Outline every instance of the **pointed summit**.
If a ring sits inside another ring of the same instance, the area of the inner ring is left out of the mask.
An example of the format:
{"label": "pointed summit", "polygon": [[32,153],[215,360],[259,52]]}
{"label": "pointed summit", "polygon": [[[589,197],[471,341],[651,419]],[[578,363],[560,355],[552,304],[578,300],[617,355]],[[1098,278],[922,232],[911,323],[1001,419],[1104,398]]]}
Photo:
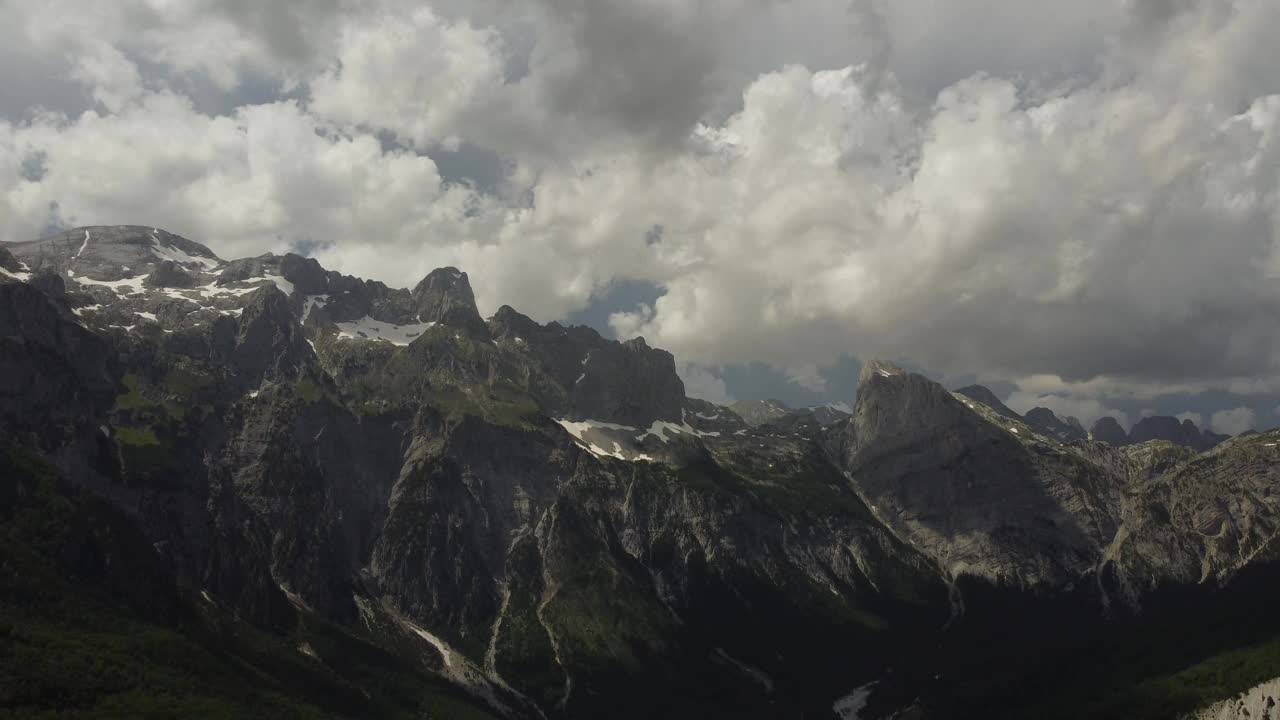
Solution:
{"label": "pointed summit", "polygon": [[898,366],[882,361],[874,360],[867,363],[861,371],[855,404],[849,426],[853,436],[853,451],[877,453],[895,451],[900,445],[913,443],[925,430],[972,424],[972,412],[940,385],[922,375],[907,372]]}
{"label": "pointed summit", "polygon": [[872,359],[865,364],[862,369],[859,376],[859,387],[876,377],[890,378],[896,376],[903,376],[907,374],[903,369],[889,362],[877,359]]}
{"label": "pointed summit", "polygon": [[959,389],[955,392],[985,405],[997,413],[1003,416],[1016,419],[1020,417],[1016,412],[1009,408],[987,387],[981,385],[974,384]]}
{"label": "pointed summit", "polygon": [[474,337],[489,338],[489,331],[477,309],[473,292],[468,280],[467,274],[453,267],[444,267],[432,271],[411,291],[415,311],[420,322],[435,322],[455,327],[465,331]]}
{"label": "pointed summit", "polygon": [[771,422],[786,416],[792,410],[784,403],[775,399],[766,399],[764,400],[745,400],[736,402],[729,406],[730,410],[740,417],[750,426],[756,426]]}
{"label": "pointed summit", "polygon": [[1116,448],[1130,444],[1129,436],[1114,417],[1107,416],[1099,419],[1095,422],[1089,434],[1092,440],[1108,443]]}
{"label": "pointed summit", "polygon": [[910,535],[917,549],[932,557],[941,567],[1019,586],[1061,583],[1077,576],[1092,564],[1090,553],[1100,539],[1081,530],[1060,498],[1077,502],[1077,490],[1065,480],[1074,462],[1032,450],[1037,442],[1022,422],[970,409],[962,398],[921,374],[909,373],[887,363],[872,362],[864,368],[843,446],[843,467],[865,501],[899,533]]}
{"label": "pointed summit", "polygon": [[1087,439],[1087,434],[1077,421],[1071,422],[1075,418],[1061,419],[1051,409],[1044,407],[1036,407],[1026,413],[1024,417],[1026,423],[1047,436],[1056,438],[1066,442]]}
{"label": "pointed summit", "polygon": [[293,317],[287,296],[274,285],[266,285],[248,294],[243,311],[237,321],[237,331],[232,358],[234,365],[249,378],[249,385],[257,385],[263,376],[280,379],[296,377],[307,364],[307,359],[311,354],[299,323]]}
{"label": "pointed summit", "polygon": [[520,313],[508,305],[503,305],[489,321],[488,326],[494,340],[500,340],[523,341],[527,338],[532,338],[542,332],[542,327],[529,317]]}
{"label": "pointed summit", "polygon": [[0,247],[0,269],[15,273],[22,270],[22,265],[5,247]]}

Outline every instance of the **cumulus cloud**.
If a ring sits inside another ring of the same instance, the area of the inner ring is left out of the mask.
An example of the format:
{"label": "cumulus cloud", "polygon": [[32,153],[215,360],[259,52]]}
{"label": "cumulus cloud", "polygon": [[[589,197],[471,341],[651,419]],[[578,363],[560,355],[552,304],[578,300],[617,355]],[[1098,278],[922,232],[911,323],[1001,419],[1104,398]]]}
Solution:
{"label": "cumulus cloud", "polygon": [[498,33],[473,26],[466,21],[448,22],[427,7],[400,14],[374,14],[353,19],[341,31],[330,66],[311,82],[311,109],[325,118],[346,125],[389,130],[404,142],[426,148],[436,143],[457,146],[461,130],[490,110],[503,83],[503,58]]}
{"label": "cumulus cloud", "polygon": [[737,400],[729,391],[725,380],[710,369],[691,365],[681,365],[678,372],[684,383],[686,394],[691,397],[703,399],[721,405],[728,405],[733,403]]}
{"label": "cumulus cloud", "polygon": [[361,243],[337,245],[341,239],[380,235],[385,240],[421,244],[417,257],[400,258],[406,267],[399,280],[425,273],[449,253],[434,253],[429,240],[453,241],[446,228],[467,225],[466,215],[478,202],[466,188],[445,188],[431,159],[406,152],[384,151],[376,138],[366,135],[346,136],[321,127],[293,101],[245,107],[230,117],[211,117],[195,112],[183,97],[155,93],[116,114],[86,113],[73,120],[47,116],[17,127],[0,125],[0,135],[10,152],[0,151],[1,167],[38,152],[44,173],[37,179],[10,176],[8,187],[0,186],[10,211],[0,221],[7,238],[33,237],[53,220],[67,224],[121,224],[144,220],[204,241],[222,255],[232,257],[287,250],[291,244],[306,240],[328,244],[338,265],[361,266],[372,276],[381,275],[368,263],[377,246]]}
{"label": "cumulus cloud", "polygon": [[[1268,0],[1054,3],[995,0],[975,8],[916,0],[713,0],[544,0],[516,5],[490,0],[248,3],[241,0],[131,0],[107,4],[14,0],[0,7],[0,60],[16,53],[55,76],[45,91],[0,68],[0,95],[22,105],[0,108],[0,212],[4,237],[29,238],[54,222],[163,224],[232,256],[305,245],[334,268],[407,286],[436,264],[467,267],[484,311],[507,302],[542,320],[564,318],[623,280],[661,287],[657,301],[612,315],[619,336],[643,335],[694,368],[766,362],[801,384],[815,384],[840,356],[904,357],[941,374],[1011,379],[1023,400],[1085,419],[1118,412],[1116,400],[1216,389],[1251,393],[1280,391],[1280,132],[1280,8]],[[508,174],[485,192],[443,178],[428,154],[440,148],[478,147],[499,157]],[[195,86],[222,92],[223,106],[197,102]]]}
{"label": "cumulus cloud", "polygon": [[1233,436],[1255,427],[1256,415],[1252,409],[1245,407],[1239,407],[1215,412],[1211,415],[1209,427],[1215,432]]}

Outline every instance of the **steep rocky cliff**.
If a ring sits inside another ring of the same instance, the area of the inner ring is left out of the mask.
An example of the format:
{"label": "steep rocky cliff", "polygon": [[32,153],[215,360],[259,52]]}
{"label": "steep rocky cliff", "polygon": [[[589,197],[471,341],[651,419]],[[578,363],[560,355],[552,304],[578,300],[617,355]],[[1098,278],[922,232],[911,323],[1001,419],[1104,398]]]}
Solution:
{"label": "steep rocky cliff", "polygon": [[[538,323],[506,306],[484,321],[464,272],[435,270],[411,291],[341,275],[295,254],[224,261],[199,244],[150,227],[91,227],[8,247],[0,260],[0,438],[23,477],[45,466],[62,494],[98,498],[137,535],[175,607],[193,603],[208,621],[165,628],[186,637],[216,620],[306,656],[305,677],[347,677],[321,713],[349,717],[395,716],[414,704],[511,717],[822,717],[857,688],[862,717],[887,716],[907,708],[926,717],[964,717],[997,700],[1012,714],[1029,703],[980,677],[980,666],[1031,684],[1090,640],[1114,635],[1115,622],[1142,629],[1216,603],[1213,593],[1246,586],[1275,559],[1277,433],[1238,438],[1204,453],[1159,440],[1121,447],[1084,438],[1078,424],[1034,411],[1022,419],[981,388],[955,392],[886,363],[865,365],[852,414],[816,408],[755,418],[686,397],[672,356],[637,339],[619,344],[587,328]],[[369,668],[375,655],[415,689],[386,686]]]}

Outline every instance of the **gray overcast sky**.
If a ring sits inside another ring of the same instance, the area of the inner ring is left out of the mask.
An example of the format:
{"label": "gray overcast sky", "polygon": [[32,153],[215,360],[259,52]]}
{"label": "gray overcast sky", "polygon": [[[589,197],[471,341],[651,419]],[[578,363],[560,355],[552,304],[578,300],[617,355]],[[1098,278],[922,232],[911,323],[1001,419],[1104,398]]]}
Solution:
{"label": "gray overcast sky", "polygon": [[638,335],[675,352],[692,392],[717,400],[775,395],[794,404],[848,399],[857,358],[905,359],[951,384],[975,380],[994,384],[1020,410],[1040,403],[1087,420],[1112,412],[1130,423],[1145,412],[1188,413],[1223,431],[1276,425],[1280,398],[1280,43],[1280,5],[1272,0],[954,0],[528,0],[371,0],[118,0],[0,0],[0,237],[25,240],[56,226],[125,222],[159,225],[205,243],[226,257],[302,248],[334,269],[405,286],[445,263],[468,269],[484,313],[506,302],[541,320],[584,320],[621,337]]}

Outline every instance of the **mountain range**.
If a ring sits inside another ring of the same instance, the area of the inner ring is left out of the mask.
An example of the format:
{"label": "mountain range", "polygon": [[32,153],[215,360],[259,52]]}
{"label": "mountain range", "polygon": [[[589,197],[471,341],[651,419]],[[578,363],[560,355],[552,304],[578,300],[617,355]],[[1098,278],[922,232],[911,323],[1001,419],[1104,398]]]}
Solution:
{"label": "mountain range", "polygon": [[770,400],[724,407],[686,396],[672,356],[639,338],[617,343],[586,327],[538,323],[509,306],[482,318],[465,272],[441,267],[408,290],[340,274],[294,253],[224,261],[203,245],[154,227],[87,227],[0,247],[0,709],[17,716],[494,717],[519,718],[675,717],[816,718],[1164,717],[1253,706],[1230,698],[1280,676],[1280,619],[1272,605],[1280,587],[1280,431],[1221,437],[1172,418],[1144,418],[1128,432],[1105,417],[1090,430],[1043,407],[1018,415],[980,385],[954,390],[886,362],[865,364],[852,406],[792,409]]}

